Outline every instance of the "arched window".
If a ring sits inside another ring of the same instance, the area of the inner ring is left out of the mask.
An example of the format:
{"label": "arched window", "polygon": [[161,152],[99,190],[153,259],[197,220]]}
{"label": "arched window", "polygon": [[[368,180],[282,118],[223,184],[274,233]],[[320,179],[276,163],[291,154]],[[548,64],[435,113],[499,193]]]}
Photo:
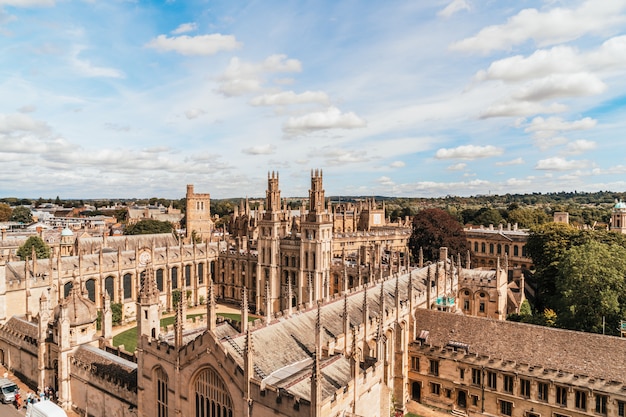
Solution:
{"label": "arched window", "polygon": [[156,284],[159,291],[162,292],[164,288],[163,279],[163,269],[160,269],[156,270]]}
{"label": "arched window", "polygon": [[519,249],[517,245],[514,245],[513,249],[514,253],[514,256],[519,256]]}
{"label": "arched window", "polygon": [[474,242],[474,252],[478,252],[478,242]]}
{"label": "arched window", "polygon": [[123,290],[124,294],[123,295],[124,299],[128,299],[132,298],[132,277],[130,273],[128,273],[123,276]]}
{"label": "arched window", "polygon": [[115,299],[114,294],[114,278],[113,276],[109,276],[105,278],[105,290],[108,294],[111,301],[113,303]]}
{"label": "arched window", "polygon": [[189,287],[190,285],[191,287],[191,265],[186,265],[185,268],[185,285]]}
{"label": "arched window", "polygon": [[198,280],[198,284],[203,284],[204,282],[204,263],[199,263],[197,267]]}
{"label": "arched window", "polygon": [[157,391],[156,395],[157,407],[157,417],[168,417],[168,377],[164,370],[159,367],[156,371],[156,383]]}
{"label": "arched window", "polygon": [[73,286],[73,282],[71,281],[64,284],[64,298],[67,298]]}
{"label": "arched window", "polygon": [[214,369],[208,368],[200,372],[193,385],[195,393],[195,417],[233,417],[233,411],[232,400],[223,380]]}
{"label": "arched window", "polygon": [[178,287],[178,267],[172,267],[171,272],[171,288],[173,289],[177,289]]}
{"label": "arched window", "polygon": [[85,282],[85,288],[87,291],[89,301],[90,300],[94,302],[95,302],[95,281],[94,279],[90,279]]}
{"label": "arched window", "polygon": [[486,249],[486,245],[483,241],[481,244],[481,252],[484,253],[485,253]]}

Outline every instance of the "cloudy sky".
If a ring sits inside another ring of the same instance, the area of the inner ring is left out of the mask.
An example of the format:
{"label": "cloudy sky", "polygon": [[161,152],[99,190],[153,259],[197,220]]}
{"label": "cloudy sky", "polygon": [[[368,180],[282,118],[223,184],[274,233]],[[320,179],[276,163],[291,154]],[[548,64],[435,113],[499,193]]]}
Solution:
{"label": "cloudy sky", "polygon": [[322,168],[327,195],[377,195],[419,197],[564,191],[626,190],[626,0],[547,1],[411,0],[361,1],[209,0],[127,1],[119,0],[0,0],[0,197],[55,198],[184,197],[186,183],[217,198],[265,196],[268,171],[279,171],[282,196],[307,196],[311,169]]}

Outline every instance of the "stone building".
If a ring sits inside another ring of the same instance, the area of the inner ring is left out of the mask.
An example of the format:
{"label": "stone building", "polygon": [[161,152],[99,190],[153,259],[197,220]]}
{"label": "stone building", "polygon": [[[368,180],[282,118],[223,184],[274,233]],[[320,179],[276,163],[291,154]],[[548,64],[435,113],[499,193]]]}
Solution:
{"label": "stone building", "polygon": [[409,367],[408,374],[411,398],[424,404],[447,410],[453,410],[456,415],[487,415],[508,417],[559,417],[590,416],[623,417],[626,400],[626,339],[491,319],[443,313],[419,308],[415,313],[416,337],[409,345]]}
{"label": "stone building", "polygon": [[626,204],[622,201],[617,201],[613,207],[611,214],[610,226],[610,230],[615,231],[619,233],[626,233]]}

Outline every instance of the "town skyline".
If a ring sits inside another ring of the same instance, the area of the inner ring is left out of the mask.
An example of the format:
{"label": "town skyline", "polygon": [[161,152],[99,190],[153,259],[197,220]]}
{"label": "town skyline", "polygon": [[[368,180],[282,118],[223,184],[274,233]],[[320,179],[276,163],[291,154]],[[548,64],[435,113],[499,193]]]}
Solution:
{"label": "town skyline", "polygon": [[278,171],[283,196],[307,196],[310,169],[323,169],[327,195],[427,198],[574,191],[626,190],[623,140],[626,81],[626,1],[525,1],[515,5],[465,0],[444,0],[425,4],[402,1],[387,2],[245,3],[191,1],[187,2],[66,2],[50,0],[0,0],[0,37],[3,47],[0,92],[0,195],[21,198],[105,199],[154,197],[181,198],[188,183],[218,199],[263,195],[268,172]]}

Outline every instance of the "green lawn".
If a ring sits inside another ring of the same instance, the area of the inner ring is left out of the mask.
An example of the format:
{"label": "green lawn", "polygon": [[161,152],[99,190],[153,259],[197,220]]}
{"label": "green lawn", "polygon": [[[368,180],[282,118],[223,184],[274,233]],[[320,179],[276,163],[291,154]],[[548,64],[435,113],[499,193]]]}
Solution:
{"label": "green lawn", "polygon": [[[117,346],[124,345],[124,349],[129,352],[133,352],[136,350],[137,340],[137,328],[133,327],[113,337],[113,346]],[[241,321],[241,315],[236,313],[218,313],[216,315],[236,321]],[[161,327],[166,327],[175,323],[175,316],[170,316],[161,319],[160,323]],[[203,316],[206,314],[191,314],[187,315],[187,319],[193,319],[199,316]],[[256,319],[256,316],[249,316],[248,321],[252,321]]]}

